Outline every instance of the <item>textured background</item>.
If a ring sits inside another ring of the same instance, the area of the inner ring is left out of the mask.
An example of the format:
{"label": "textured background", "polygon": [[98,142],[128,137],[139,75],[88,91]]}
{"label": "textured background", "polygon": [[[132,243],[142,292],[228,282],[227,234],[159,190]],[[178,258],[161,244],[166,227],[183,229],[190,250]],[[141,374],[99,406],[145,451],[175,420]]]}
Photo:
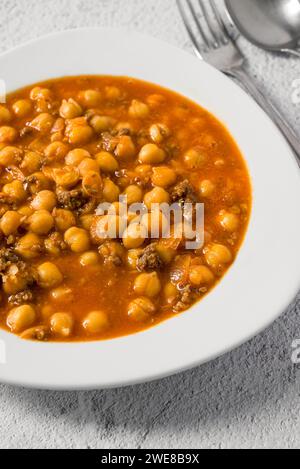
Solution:
{"label": "textured background", "polygon": [[[0,448],[6,448],[248,448],[300,448],[300,378],[298,370],[291,362],[291,342],[300,337],[299,323],[300,295],[286,313],[267,331],[239,349],[211,363],[189,372],[158,382],[124,389],[89,392],[67,393],[31,391],[0,385]],[[0,50],[4,51],[20,43],[52,31],[88,26],[123,26],[146,32],[189,50],[189,43],[177,12],[174,0],[0,0]],[[300,60],[278,57],[262,52],[242,41],[242,46],[250,61],[249,68],[266,94],[273,98],[295,128],[299,127],[300,107],[292,103],[291,97],[293,80],[300,77]]]}

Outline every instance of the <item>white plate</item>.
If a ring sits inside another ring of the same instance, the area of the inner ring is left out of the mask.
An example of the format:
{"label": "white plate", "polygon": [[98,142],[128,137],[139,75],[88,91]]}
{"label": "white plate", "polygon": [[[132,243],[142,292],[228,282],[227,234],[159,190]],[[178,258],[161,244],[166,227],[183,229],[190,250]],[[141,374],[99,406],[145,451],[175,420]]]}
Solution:
{"label": "white plate", "polygon": [[0,339],[5,342],[7,363],[0,366],[0,381],[32,387],[59,389],[90,389],[124,385],[159,378],[206,362],[236,347],[252,337],[276,319],[294,297],[300,286],[300,176],[298,167],[285,140],[270,120],[242,90],[220,73],[185,52],[159,41],[130,32],[105,29],[85,29],[66,32],[44,38],[18,48],[0,57],[1,78],[5,79],[9,91],[41,80],[68,75],[93,74],[127,75],[157,83],[185,95],[206,108],[224,123],[235,138],[248,164],[253,184],[253,210],[250,225],[245,242],[233,267],[213,292],[189,311],[145,332],[119,339],[103,342],[66,344],[25,342],[4,331],[0,331]]}

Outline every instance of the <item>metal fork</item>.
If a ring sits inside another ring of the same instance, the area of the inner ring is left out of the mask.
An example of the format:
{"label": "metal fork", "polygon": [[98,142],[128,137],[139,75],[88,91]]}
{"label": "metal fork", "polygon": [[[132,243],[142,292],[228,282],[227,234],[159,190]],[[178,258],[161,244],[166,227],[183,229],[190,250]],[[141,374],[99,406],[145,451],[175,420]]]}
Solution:
{"label": "metal fork", "polygon": [[[202,0],[176,0],[178,5],[179,10],[197,56],[204,60],[227,75],[238,80],[277,125],[288,141],[295,152],[300,165],[300,141],[288,123],[280,113],[278,109],[260,92],[255,83],[248,74],[245,67],[246,60],[236,43],[228,33],[225,22],[214,0],[210,0],[209,5]],[[198,14],[197,4],[198,5],[200,14]]]}

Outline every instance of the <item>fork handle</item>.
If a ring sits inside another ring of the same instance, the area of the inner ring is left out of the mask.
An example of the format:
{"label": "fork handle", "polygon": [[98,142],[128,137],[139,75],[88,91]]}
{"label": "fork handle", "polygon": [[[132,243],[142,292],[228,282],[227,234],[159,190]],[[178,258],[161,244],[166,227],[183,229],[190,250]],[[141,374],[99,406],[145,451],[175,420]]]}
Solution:
{"label": "fork handle", "polygon": [[279,111],[272,102],[265,98],[265,96],[260,92],[255,83],[252,79],[247,73],[244,68],[237,68],[227,73],[231,76],[235,78],[240,82],[256,101],[276,124],[288,141],[293,149],[296,155],[299,164],[300,166],[300,141],[285,119],[280,113]]}

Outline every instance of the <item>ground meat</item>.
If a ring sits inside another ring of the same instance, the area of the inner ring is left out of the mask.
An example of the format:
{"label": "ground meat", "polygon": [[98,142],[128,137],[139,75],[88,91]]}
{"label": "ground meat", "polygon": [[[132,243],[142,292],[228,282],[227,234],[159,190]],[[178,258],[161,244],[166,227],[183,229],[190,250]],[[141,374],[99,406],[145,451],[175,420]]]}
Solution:
{"label": "ground meat", "polygon": [[28,301],[24,298],[31,298],[30,294],[29,289],[36,284],[37,280],[37,273],[36,269],[32,266],[28,265],[23,261],[19,261],[13,264],[12,264],[3,272],[1,274],[3,285],[4,291],[9,291],[13,294],[9,302],[17,305],[22,304],[26,301]]}
{"label": "ground meat", "polygon": [[132,135],[132,131],[128,128],[124,127],[117,130],[113,130],[110,132],[103,132],[101,136],[102,138],[102,148],[106,151],[110,152],[114,152],[119,142],[119,137],[126,136],[130,136]]}
{"label": "ground meat", "polygon": [[163,262],[156,249],[156,245],[154,242],[144,249],[142,254],[141,255],[138,259],[137,264],[137,268],[140,272],[144,272],[157,270],[161,270],[163,267]]}
{"label": "ground meat", "polygon": [[121,266],[123,264],[124,254],[124,249],[121,245],[120,243],[111,241],[109,241],[100,246],[99,250],[99,254],[103,257],[104,261],[104,263],[109,265],[113,265],[117,267]]}
{"label": "ground meat", "polygon": [[5,274],[8,276],[19,277],[26,280],[27,286],[31,286],[35,284],[37,280],[37,272],[35,268],[34,267],[27,264],[23,261],[19,261],[14,264],[10,264],[12,265],[7,269]]}
{"label": "ground meat", "polygon": [[8,300],[10,304],[17,306],[28,303],[28,302],[32,302],[34,298],[33,292],[29,290],[25,290],[14,295],[11,295]]}
{"label": "ground meat", "polygon": [[179,312],[187,310],[192,304],[196,302],[199,297],[204,294],[208,291],[207,287],[203,287],[199,289],[195,288],[191,285],[187,283],[180,291],[180,297],[178,301],[173,308],[174,312]]}
{"label": "ground meat", "polygon": [[37,326],[27,330],[19,336],[23,339],[31,340],[44,341],[48,339],[50,335],[50,330],[48,326]]}
{"label": "ground meat", "polygon": [[171,199],[173,203],[178,203],[182,204],[189,203],[194,203],[196,202],[196,198],[194,192],[194,190],[192,186],[188,180],[184,180],[178,184],[174,187],[171,193]]}
{"label": "ground meat", "polygon": [[118,132],[118,136],[130,136],[132,133],[130,129],[124,127],[124,128],[119,129]]}
{"label": "ground meat", "polygon": [[4,247],[0,249],[0,272],[4,272],[6,270],[12,265],[18,262],[19,261],[19,257],[14,251],[12,248],[6,248]]}
{"label": "ground meat", "polygon": [[62,251],[66,250],[68,246],[67,245],[64,241],[63,237],[60,233],[56,232],[52,232],[49,237],[46,244],[54,248],[58,248],[61,252]]}
{"label": "ground meat", "polygon": [[108,132],[104,132],[102,135],[102,146],[105,151],[110,152],[114,152],[119,142],[119,140],[118,136],[114,135],[113,134]]}
{"label": "ground meat", "polygon": [[191,304],[195,301],[197,297],[197,293],[196,292],[191,285],[187,285],[181,290],[180,294],[180,298],[179,300],[173,308],[174,312],[179,312],[184,311],[189,308]]}
{"label": "ground meat", "polygon": [[81,207],[77,210],[77,215],[79,216],[93,213],[97,207],[97,200],[94,198],[90,198],[92,199],[86,199],[86,203]]}
{"label": "ground meat", "polygon": [[56,192],[57,197],[60,207],[71,211],[80,209],[87,204],[88,200],[84,195],[82,189],[74,189],[70,191],[65,190],[61,188],[58,188]]}

